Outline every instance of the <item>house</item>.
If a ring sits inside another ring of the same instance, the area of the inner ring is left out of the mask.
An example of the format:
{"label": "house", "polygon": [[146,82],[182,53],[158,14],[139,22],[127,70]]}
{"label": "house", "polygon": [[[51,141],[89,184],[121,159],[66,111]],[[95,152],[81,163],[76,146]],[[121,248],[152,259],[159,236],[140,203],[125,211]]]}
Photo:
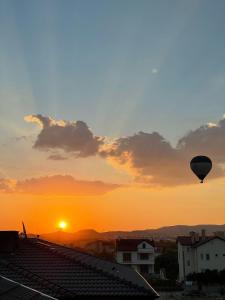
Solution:
{"label": "house", "polygon": [[150,274],[154,273],[155,250],[154,249],[154,241],[149,239],[117,239],[116,242],[116,251],[115,255],[116,261],[120,264],[128,265],[135,269],[138,272],[144,274]]}
{"label": "house", "polygon": [[221,235],[217,236],[218,235],[210,236],[206,236],[204,229],[200,237],[197,232],[190,232],[190,236],[180,236],[177,238],[178,250],[179,276],[179,280],[181,281],[185,280],[187,275],[193,273],[199,273],[203,272],[208,269],[220,271],[225,269],[225,239]]}
{"label": "house", "polygon": [[19,299],[23,300],[38,299],[128,299],[136,297],[143,299],[155,299],[159,296],[150,285],[135,271],[125,266],[95,257],[76,249],[69,248],[37,238],[18,237],[18,231],[0,231],[0,300],[9,300]]}

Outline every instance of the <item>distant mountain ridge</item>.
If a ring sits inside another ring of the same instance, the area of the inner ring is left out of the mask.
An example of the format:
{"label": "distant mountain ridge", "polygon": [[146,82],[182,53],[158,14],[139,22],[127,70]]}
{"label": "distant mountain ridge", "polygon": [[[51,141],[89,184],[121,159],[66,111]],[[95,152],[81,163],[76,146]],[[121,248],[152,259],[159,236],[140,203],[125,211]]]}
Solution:
{"label": "distant mountain ridge", "polygon": [[72,243],[78,241],[85,241],[102,239],[104,240],[115,239],[120,237],[123,238],[141,238],[146,237],[144,238],[167,239],[175,239],[179,235],[189,235],[189,231],[195,231],[200,233],[202,229],[206,229],[206,234],[210,235],[217,231],[225,231],[225,224],[221,225],[207,224],[202,224],[198,225],[176,225],[172,226],[162,227],[155,229],[138,230],[130,231],[118,231],[98,232],[92,229],[81,230],[74,233],[70,233],[61,231],[45,234],[40,235],[41,238],[52,241],[59,242]]}

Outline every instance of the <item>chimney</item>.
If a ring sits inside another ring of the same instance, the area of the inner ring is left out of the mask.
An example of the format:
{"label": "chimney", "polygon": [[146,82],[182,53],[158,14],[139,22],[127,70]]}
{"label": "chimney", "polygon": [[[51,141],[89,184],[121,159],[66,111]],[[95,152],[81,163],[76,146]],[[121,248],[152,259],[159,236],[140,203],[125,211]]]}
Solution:
{"label": "chimney", "polygon": [[0,231],[0,252],[9,253],[11,253],[15,251],[18,246],[19,237],[18,235],[18,231]]}
{"label": "chimney", "polygon": [[207,230],[203,229],[201,231],[202,240],[205,240],[206,238],[206,231]]}
{"label": "chimney", "polygon": [[195,241],[198,242],[199,242],[199,233],[197,231],[195,234]]}
{"label": "chimney", "polygon": [[188,234],[190,234],[192,244],[194,244],[196,240],[196,233],[193,231],[192,231]]}

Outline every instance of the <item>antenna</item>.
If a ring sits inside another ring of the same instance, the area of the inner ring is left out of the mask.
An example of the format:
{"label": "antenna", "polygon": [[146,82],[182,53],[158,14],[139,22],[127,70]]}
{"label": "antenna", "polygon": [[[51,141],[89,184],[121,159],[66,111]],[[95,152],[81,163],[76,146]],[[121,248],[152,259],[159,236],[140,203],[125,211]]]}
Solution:
{"label": "antenna", "polygon": [[25,225],[23,221],[22,220],[23,232],[25,239],[27,239],[27,235]]}

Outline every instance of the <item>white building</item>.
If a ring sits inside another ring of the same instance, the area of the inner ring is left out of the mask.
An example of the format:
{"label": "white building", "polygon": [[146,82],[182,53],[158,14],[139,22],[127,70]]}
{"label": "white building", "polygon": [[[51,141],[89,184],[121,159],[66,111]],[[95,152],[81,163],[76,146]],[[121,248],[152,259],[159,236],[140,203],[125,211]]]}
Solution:
{"label": "white building", "polygon": [[116,240],[116,251],[115,255],[116,257],[116,261],[121,264],[125,264],[130,266],[140,273],[150,274],[155,272],[154,271],[155,254],[154,247],[154,241],[149,239],[120,239]]}
{"label": "white building", "polygon": [[199,273],[203,272],[208,269],[220,271],[225,269],[225,239],[220,236],[206,236],[204,230],[202,230],[202,235],[200,236],[196,233],[191,231],[190,236],[181,236],[177,238],[178,250],[179,276],[179,280],[184,281],[187,275],[193,273]]}

